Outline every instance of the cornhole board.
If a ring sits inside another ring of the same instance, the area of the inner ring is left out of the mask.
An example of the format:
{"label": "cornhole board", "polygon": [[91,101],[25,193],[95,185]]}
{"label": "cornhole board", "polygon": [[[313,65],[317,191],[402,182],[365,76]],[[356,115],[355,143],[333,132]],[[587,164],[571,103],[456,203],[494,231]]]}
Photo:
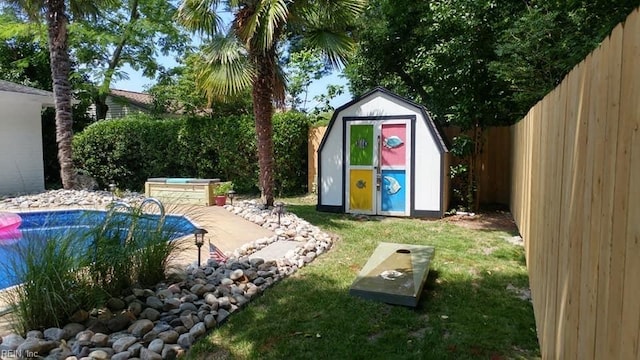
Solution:
{"label": "cornhole board", "polygon": [[351,295],[392,304],[416,307],[429,271],[430,262],[434,255],[435,249],[431,246],[390,243],[381,242],[362,269],[350,288]]}
{"label": "cornhole board", "polygon": [[214,190],[219,183],[221,179],[206,179],[184,178],[149,178],[145,184],[145,196],[157,198],[163,202],[167,203],[200,205],[209,206],[214,205],[215,201]]}

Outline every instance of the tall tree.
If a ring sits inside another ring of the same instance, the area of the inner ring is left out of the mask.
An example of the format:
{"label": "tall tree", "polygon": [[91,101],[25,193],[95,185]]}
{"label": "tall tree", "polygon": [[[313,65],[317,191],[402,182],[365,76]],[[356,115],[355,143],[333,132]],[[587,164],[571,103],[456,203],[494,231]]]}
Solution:
{"label": "tall tree", "polygon": [[161,0],[114,0],[112,6],[91,21],[83,20],[77,21],[71,29],[72,33],[71,46],[77,61],[82,67],[82,71],[88,75],[96,85],[92,90],[97,119],[104,119],[108,110],[106,102],[113,81],[126,78],[127,74],[121,70],[124,65],[128,65],[135,70],[141,70],[144,76],[152,78],[160,71],[164,71],[158,60],[159,55],[167,56],[171,54],[178,56],[183,54],[190,42],[188,35],[175,23],[176,6],[171,1]]}
{"label": "tall tree", "polygon": [[[204,49],[203,60],[200,64],[199,85],[210,99],[229,96],[250,87],[252,91],[253,108],[257,137],[261,195],[262,202],[267,206],[273,205],[274,193],[274,168],[272,126],[274,103],[283,103],[285,95],[285,85],[278,59],[278,48],[290,36],[298,37],[305,47],[318,49],[330,65],[340,66],[354,50],[354,43],[349,34],[352,26],[365,7],[365,0],[303,0],[297,1],[277,0],[184,0],[179,9],[178,19],[187,27],[211,37]],[[221,6],[232,11],[233,19],[230,27],[226,30],[219,15]]]}
{"label": "tall tree", "polygon": [[[69,78],[71,62],[68,45],[68,27],[69,21],[67,3],[63,0],[10,0],[9,3],[25,12],[32,21],[37,22],[44,16],[47,28],[51,75],[53,84],[53,90],[56,115],[56,139],[58,146],[58,158],[60,166],[62,184],[65,189],[73,188],[75,175],[73,166],[71,141],[73,136],[72,99],[72,90]],[[78,0],[69,2],[69,9],[74,16],[93,15],[97,14],[99,2]],[[101,0],[105,3],[109,0]]]}
{"label": "tall tree", "polygon": [[200,58],[197,54],[189,54],[182,59],[183,64],[165,71],[161,71],[156,84],[149,88],[148,92],[154,97],[154,110],[158,115],[165,114],[169,112],[174,113],[193,115],[201,115],[208,114],[214,117],[234,115],[246,115],[251,114],[252,110],[250,95],[248,91],[225,101],[215,101],[208,104],[207,97],[196,87],[196,64]]}
{"label": "tall tree", "polygon": [[290,54],[287,67],[288,69],[288,93],[287,102],[293,110],[297,110],[308,111],[308,100],[309,87],[314,80],[318,80],[330,73],[323,60],[316,51],[308,49],[303,49]]}

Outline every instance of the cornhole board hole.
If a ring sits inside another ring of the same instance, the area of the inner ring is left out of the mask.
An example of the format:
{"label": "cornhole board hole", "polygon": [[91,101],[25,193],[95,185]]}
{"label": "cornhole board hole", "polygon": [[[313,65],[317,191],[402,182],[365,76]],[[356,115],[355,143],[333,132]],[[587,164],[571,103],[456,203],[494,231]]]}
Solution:
{"label": "cornhole board hole", "polygon": [[392,304],[416,307],[429,271],[429,265],[435,251],[434,247],[429,246],[389,243],[384,243],[379,244],[353,283],[350,289],[351,295]]}

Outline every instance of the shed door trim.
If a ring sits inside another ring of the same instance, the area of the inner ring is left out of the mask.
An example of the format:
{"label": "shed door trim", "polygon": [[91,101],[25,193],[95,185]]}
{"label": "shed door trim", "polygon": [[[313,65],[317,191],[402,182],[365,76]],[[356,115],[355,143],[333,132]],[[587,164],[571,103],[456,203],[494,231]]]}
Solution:
{"label": "shed door trim", "polygon": [[[345,212],[350,211],[349,200],[347,197],[347,186],[351,186],[347,182],[348,161],[347,156],[347,148],[350,143],[347,137],[347,130],[349,122],[367,122],[380,123],[388,121],[399,120],[406,121],[409,129],[409,143],[407,147],[407,152],[409,157],[410,163],[405,166],[408,173],[409,192],[407,195],[406,208],[402,213],[392,212],[386,212],[378,211],[377,213],[381,215],[391,215],[412,216],[415,211],[414,198],[415,170],[415,131],[416,115],[390,115],[388,116],[373,116],[351,117],[343,117],[343,122],[342,142],[343,146],[342,153],[342,176],[343,182],[342,191],[343,207]],[[380,201],[380,196],[376,190],[375,197],[376,203]],[[378,204],[372,213],[376,213]]]}

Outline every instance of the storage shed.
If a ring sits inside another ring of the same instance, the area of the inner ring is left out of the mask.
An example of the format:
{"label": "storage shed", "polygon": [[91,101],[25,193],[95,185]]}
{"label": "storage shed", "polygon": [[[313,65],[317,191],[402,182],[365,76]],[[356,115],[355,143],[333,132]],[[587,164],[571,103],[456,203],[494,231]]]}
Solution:
{"label": "storage shed", "polygon": [[54,105],[53,93],[6,81],[0,80],[0,136],[0,195],[8,194],[40,192],[44,190],[44,174],[41,114],[43,107]]}
{"label": "storage shed", "polygon": [[379,87],[336,109],[318,149],[318,196],[317,211],[342,212],[357,214],[383,215],[439,218],[443,216],[449,205],[449,149],[444,136],[430,117],[425,107],[401,97],[383,88]]}

